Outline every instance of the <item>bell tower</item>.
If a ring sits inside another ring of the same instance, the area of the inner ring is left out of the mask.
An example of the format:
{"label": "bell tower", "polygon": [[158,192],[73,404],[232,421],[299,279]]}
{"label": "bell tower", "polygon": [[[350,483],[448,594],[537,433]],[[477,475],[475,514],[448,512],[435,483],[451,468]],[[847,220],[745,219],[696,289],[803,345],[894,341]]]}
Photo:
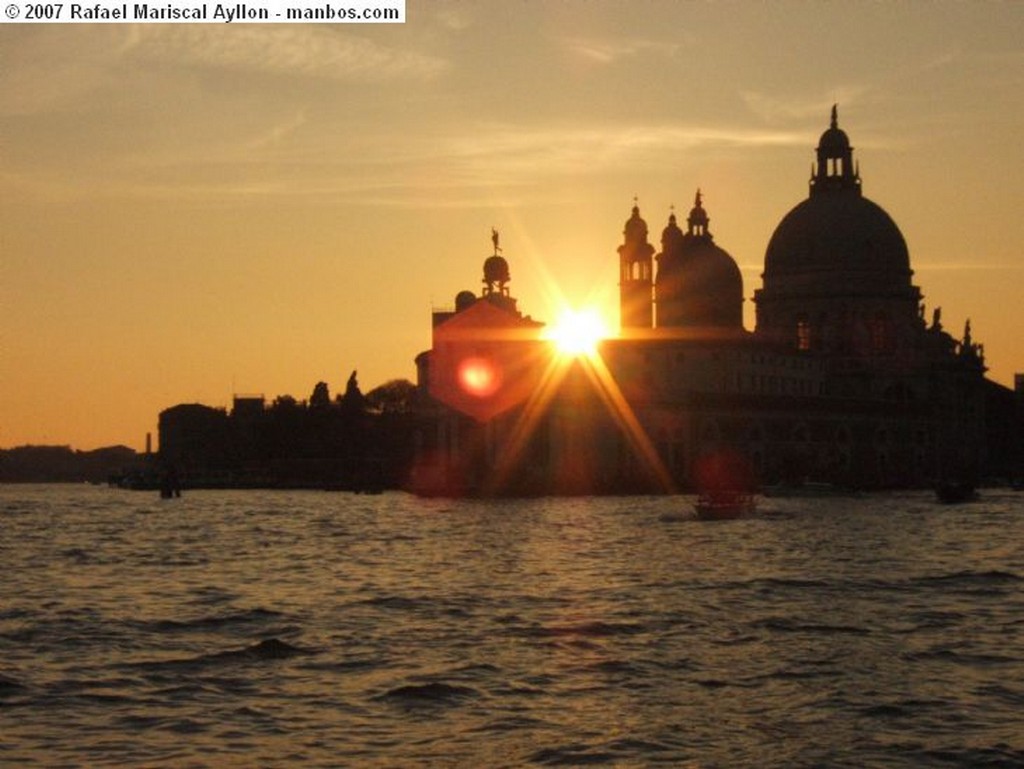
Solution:
{"label": "bell tower", "polygon": [[626,221],[624,229],[624,242],[618,249],[620,260],[620,326],[622,330],[635,329],[650,329],[653,325],[653,260],[654,248],[648,241],[648,228],[646,223],[641,217],[635,197],[631,217]]}

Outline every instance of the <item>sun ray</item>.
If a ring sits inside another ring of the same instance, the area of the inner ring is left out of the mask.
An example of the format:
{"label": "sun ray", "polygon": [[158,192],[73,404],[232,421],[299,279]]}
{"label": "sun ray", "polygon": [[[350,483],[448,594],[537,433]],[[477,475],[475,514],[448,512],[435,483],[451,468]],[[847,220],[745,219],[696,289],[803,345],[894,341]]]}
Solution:
{"label": "sun ray", "polygon": [[540,421],[548,412],[550,404],[566,375],[572,362],[571,359],[556,355],[550,355],[538,385],[520,413],[513,427],[503,453],[495,469],[493,484],[496,489],[503,488],[509,474],[517,468],[521,457]]}
{"label": "sun ray", "polygon": [[561,386],[574,365],[580,365],[589,383],[616,425],[625,437],[633,454],[662,491],[672,493],[676,491],[676,486],[646,431],[620,389],[598,349],[591,353],[572,356],[563,353],[555,347],[547,347],[547,355],[544,370],[534,391],[519,413],[504,444],[503,451],[495,466],[490,491],[503,490],[511,474],[516,471],[531,439],[544,417],[548,416]]}
{"label": "sun ray", "polygon": [[586,358],[585,368],[609,412],[629,441],[635,453],[645,464],[647,469],[654,477],[664,492],[673,493],[677,490],[671,477],[644,428],[626,399],[599,352]]}

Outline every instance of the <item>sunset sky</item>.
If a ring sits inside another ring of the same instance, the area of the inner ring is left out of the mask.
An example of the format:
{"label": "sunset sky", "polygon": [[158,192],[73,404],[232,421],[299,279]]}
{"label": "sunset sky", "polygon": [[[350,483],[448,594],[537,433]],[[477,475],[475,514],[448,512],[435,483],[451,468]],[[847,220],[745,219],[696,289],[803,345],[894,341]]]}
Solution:
{"label": "sunset sky", "polygon": [[617,249],[635,194],[656,245],[673,204],[685,214],[699,185],[717,242],[742,266],[749,330],[767,242],[782,215],[806,197],[814,149],[835,101],[860,165],[864,194],[887,210],[904,233],[928,311],[941,305],[944,325],[958,335],[969,317],[994,379],[1007,385],[1024,366],[1024,195],[1024,4],[1017,2],[711,2],[587,0],[408,1],[404,25],[0,25],[0,447],[47,443],[88,449],[120,442],[141,450],[162,409],[185,401],[228,407],[233,393],[308,396],[321,379],[337,394],[354,368],[364,392],[392,378],[415,378],[414,356],[430,346],[430,314],[464,288],[478,292],[493,225],[499,230],[520,309],[541,321],[556,317],[560,304],[600,303],[617,328]]}

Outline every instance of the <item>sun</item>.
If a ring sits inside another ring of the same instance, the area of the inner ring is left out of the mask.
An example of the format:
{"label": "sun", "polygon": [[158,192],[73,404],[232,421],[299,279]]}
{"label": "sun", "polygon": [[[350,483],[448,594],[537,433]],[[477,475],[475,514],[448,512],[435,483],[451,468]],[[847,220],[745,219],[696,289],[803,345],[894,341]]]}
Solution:
{"label": "sun", "polygon": [[546,337],[554,343],[560,353],[567,356],[591,356],[596,353],[599,342],[608,336],[608,326],[596,308],[587,308],[576,310],[567,308],[563,310],[556,322],[547,330]]}

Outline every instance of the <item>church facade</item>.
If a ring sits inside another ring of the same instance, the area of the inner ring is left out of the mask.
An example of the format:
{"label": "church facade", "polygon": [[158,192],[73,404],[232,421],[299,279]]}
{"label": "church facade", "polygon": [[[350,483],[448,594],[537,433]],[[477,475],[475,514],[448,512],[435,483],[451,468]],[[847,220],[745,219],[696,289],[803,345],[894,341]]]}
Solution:
{"label": "church facade", "polygon": [[484,292],[458,294],[455,310],[435,313],[432,348],[417,357],[418,383],[425,405],[411,487],[424,493],[487,494],[672,492],[718,485],[747,486],[817,481],[847,488],[919,488],[952,477],[973,481],[1001,471],[1017,438],[998,431],[1014,408],[1013,392],[986,379],[982,348],[972,338],[969,322],[959,338],[943,328],[939,309],[927,319],[920,289],[914,285],[908,248],[898,226],[882,208],[864,196],[852,147],[833,107],[830,125],[820,138],[807,197],[784,216],[767,243],[761,287],[752,292],[757,321],[752,331],[743,328],[744,285],[736,260],[715,241],[700,190],[682,228],[672,213],[656,245],[636,204],[627,220],[619,247],[620,336],[604,341],[595,355],[565,361],[544,339],[541,325],[521,315],[508,291],[510,271],[497,246],[485,263]]}

